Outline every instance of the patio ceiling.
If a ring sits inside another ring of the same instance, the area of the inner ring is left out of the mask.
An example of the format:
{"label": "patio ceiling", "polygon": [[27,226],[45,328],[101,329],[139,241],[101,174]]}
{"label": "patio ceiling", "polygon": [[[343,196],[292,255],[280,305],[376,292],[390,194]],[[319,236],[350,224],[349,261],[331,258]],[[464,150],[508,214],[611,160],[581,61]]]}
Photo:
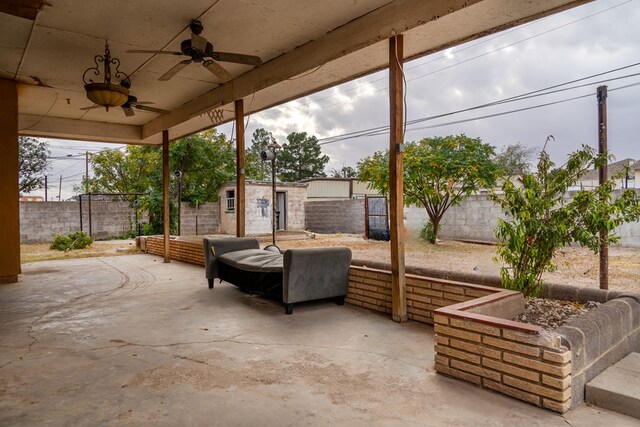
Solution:
{"label": "patio ceiling", "polygon": [[[233,100],[245,99],[245,113],[256,112],[387,67],[388,57],[388,36],[404,33],[404,58],[414,58],[584,3],[589,0],[334,0],[312,1],[286,0],[151,0],[141,1],[119,0],[11,0],[0,2],[0,78],[18,81],[19,133],[23,135],[138,144],[161,144],[161,131],[168,129],[171,140],[233,119]],[[131,94],[169,113],[159,114],[136,110],[135,117],[126,117],[120,108],[81,110],[92,105],[85,95],[82,79],[83,71],[92,66],[94,56],[103,53],[105,40],[109,41],[112,55],[121,60],[120,70],[131,75]],[[190,37],[189,23],[195,17],[204,24],[203,36],[214,44],[215,49],[260,56],[264,63],[257,67],[227,63],[221,63],[234,77],[224,85],[200,66],[190,65],[168,82],[157,79],[180,60],[175,56],[126,53],[131,49],[179,50],[180,42]],[[206,113],[216,108],[224,114],[213,122]]]}

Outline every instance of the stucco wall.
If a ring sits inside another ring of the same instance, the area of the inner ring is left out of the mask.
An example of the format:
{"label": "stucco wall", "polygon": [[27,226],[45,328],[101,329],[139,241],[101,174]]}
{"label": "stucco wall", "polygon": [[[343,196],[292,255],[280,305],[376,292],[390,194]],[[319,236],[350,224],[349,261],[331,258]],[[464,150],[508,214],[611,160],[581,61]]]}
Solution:
{"label": "stucco wall", "polygon": [[[270,183],[247,183],[245,187],[245,234],[254,234],[269,233],[272,229],[272,207],[271,203],[272,197],[272,188]],[[287,210],[286,215],[286,230],[295,231],[303,230],[305,226],[305,215],[304,206],[306,198],[306,184],[285,183],[278,183],[275,191],[286,193]],[[236,234],[236,211],[227,211],[225,196],[227,190],[235,190],[235,184],[229,184],[222,187],[219,192],[221,201],[220,222],[220,232],[226,234]]]}

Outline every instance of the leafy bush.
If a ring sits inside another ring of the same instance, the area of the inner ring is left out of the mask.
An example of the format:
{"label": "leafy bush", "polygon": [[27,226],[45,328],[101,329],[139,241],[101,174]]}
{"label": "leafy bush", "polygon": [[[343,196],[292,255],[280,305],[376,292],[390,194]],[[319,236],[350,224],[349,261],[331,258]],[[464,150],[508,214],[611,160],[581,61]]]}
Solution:
{"label": "leafy bush", "polygon": [[438,227],[438,231],[434,230],[434,226],[431,220],[428,220],[423,227],[420,232],[420,238],[430,243],[435,243],[439,234],[441,227],[439,223]]}
{"label": "leafy bush", "polygon": [[603,240],[599,237],[599,232],[604,231],[604,243],[615,243],[620,239],[615,234],[615,228],[624,222],[637,221],[640,215],[640,197],[632,190],[626,190],[617,198],[613,197],[612,192],[615,186],[615,177],[592,189],[576,191],[568,198],[568,192],[589,170],[600,167],[608,161],[607,154],[597,154],[593,148],[586,146],[570,155],[568,161],[557,168],[547,153],[545,144],[537,166],[537,173],[523,175],[522,187],[517,187],[509,180],[504,181],[501,194],[493,192],[492,197],[501,207],[505,215],[504,219],[500,218],[495,232],[499,242],[498,254],[504,263],[500,273],[504,288],[523,292],[527,296],[537,296],[542,289],[543,283],[541,277],[544,272],[554,270],[553,257],[559,249],[566,245],[577,243],[597,253]]}
{"label": "leafy bush", "polygon": [[67,235],[61,234],[55,234],[50,249],[62,251],[66,252],[70,250],[77,249],[83,249],[89,246],[93,243],[93,238],[89,236],[85,233],[81,231],[77,231]]}

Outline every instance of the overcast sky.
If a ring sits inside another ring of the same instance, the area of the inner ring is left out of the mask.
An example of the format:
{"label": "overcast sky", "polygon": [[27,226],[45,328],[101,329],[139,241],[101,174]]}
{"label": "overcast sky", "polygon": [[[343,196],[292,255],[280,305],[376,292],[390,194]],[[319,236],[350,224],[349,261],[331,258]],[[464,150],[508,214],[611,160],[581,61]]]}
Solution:
{"label": "overcast sky", "polygon": [[[627,66],[640,62],[640,0],[600,0],[438,53],[405,63],[407,121],[453,112],[512,97]],[[478,137],[497,148],[517,143],[541,149],[548,135],[553,135],[555,140],[548,148],[553,160],[562,164],[567,154],[585,144],[597,147],[597,118],[596,87],[603,84],[608,85],[608,140],[610,150],[619,161],[626,158],[640,159],[640,85],[622,88],[640,82],[640,75],[616,80],[610,79],[640,73],[640,65],[557,88],[558,89],[591,83],[588,86],[425,121],[407,127],[406,141],[463,133],[472,137]],[[388,125],[388,74],[386,70],[250,116],[247,132],[247,146],[255,128],[266,128],[282,144],[290,132],[306,132],[320,139]],[[73,184],[80,182],[84,169],[84,150],[96,151],[103,147],[115,148],[113,144],[104,144],[49,140],[53,157],[75,156],[68,159],[51,161],[49,199],[58,195],[58,179],[63,175],[62,200],[71,196]],[[321,150],[331,158],[326,171],[346,165],[355,167],[358,160],[388,147],[390,137],[386,134],[349,139],[323,145]],[[549,106],[483,119],[479,117],[565,100],[586,95],[586,97]],[[220,126],[219,131],[231,136],[231,124]],[[474,118],[478,119],[456,124],[439,125]]]}

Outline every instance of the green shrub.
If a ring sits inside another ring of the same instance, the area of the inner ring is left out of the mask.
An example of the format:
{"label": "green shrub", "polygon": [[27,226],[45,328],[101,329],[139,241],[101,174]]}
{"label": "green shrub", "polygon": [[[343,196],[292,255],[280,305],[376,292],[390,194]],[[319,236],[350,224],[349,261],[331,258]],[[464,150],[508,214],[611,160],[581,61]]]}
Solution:
{"label": "green shrub", "polygon": [[66,252],[70,250],[77,249],[83,249],[89,246],[93,243],[93,238],[89,236],[85,233],[81,231],[77,231],[67,235],[59,234],[55,234],[50,249],[55,250],[64,251]]}
{"label": "green shrub", "polygon": [[423,227],[420,232],[420,238],[430,243],[435,243],[441,227],[438,224],[438,228],[437,233],[431,220],[428,220],[426,224]]}

